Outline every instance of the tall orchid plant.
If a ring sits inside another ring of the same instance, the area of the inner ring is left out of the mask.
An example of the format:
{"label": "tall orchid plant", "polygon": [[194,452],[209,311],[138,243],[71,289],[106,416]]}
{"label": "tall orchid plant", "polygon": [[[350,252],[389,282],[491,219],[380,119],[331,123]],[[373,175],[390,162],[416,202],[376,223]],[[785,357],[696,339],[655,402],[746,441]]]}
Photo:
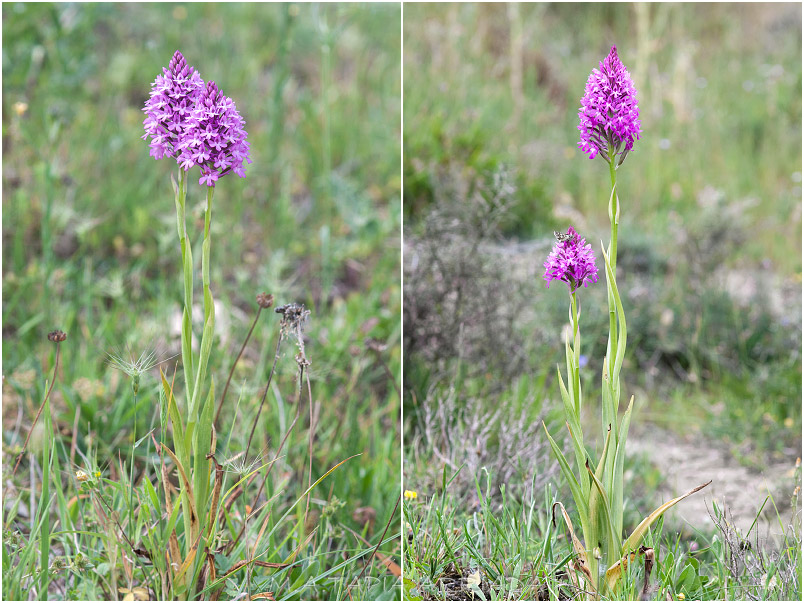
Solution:
{"label": "tall orchid plant", "polygon": [[[244,161],[251,163],[244,121],[232,100],[221,92],[214,81],[204,82],[196,70],[188,65],[180,52],[176,51],[168,65],[156,79],[144,108],[145,115],[143,139],[150,139],[150,153],[155,159],[172,158],[178,165],[178,182],[173,180],[178,232],[183,266],[184,302],[182,325],[182,353],[186,406],[180,410],[174,397],[174,389],[163,376],[163,385],[167,401],[167,413],[172,423],[175,453],[166,446],[161,446],[176,464],[180,475],[180,493],[185,529],[184,554],[180,553],[175,535],[171,538],[170,555],[177,569],[173,582],[190,590],[199,565],[205,543],[200,541],[213,533],[217,502],[214,493],[210,513],[206,514],[216,437],[213,424],[214,404],[214,382],[207,383],[207,368],[211,352],[215,320],[213,299],[210,289],[210,230],[212,201],[216,182],[230,172],[244,178]],[[186,225],[187,172],[196,165],[201,169],[199,184],[207,187],[201,266],[204,301],[204,321],[199,354],[195,358],[192,347],[193,268],[192,252]],[[166,498],[171,498],[166,486]]]}
{"label": "tall orchid plant", "polygon": [[[560,502],[555,505],[560,507],[571,537],[575,554],[574,567],[578,585],[596,599],[602,594],[616,595],[618,583],[626,566],[638,556],[644,557],[647,571],[653,563],[653,551],[640,545],[650,526],[669,508],[709,484],[704,484],[662,505],[642,520],[627,539],[623,542],[623,471],[626,441],[634,402],[633,395],[623,415],[619,418],[621,390],[620,376],[626,349],[627,330],[624,310],[616,282],[617,238],[620,219],[620,205],[616,187],[616,173],[641,133],[636,91],[632,80],[613,45],[608,56],[589,76],[579,112],[580,149],[592,159],[600,155],[608,164],[611,182],[608,210],[611,226],[611,236],[608,248],[602,248],[608,294],[609,332],[606,355],[602,371],[602,419],[603,449],[596,464],[589,458],[581,425],[580,339],[578,288],[598,281],[593,249],[571,226],[566,234],[556,233],[557,241],[545,264],[544,278],[548,285],[555,279],[568,284],[570,299],[570,330],[565,342],[567,381],[558,373],[562,400],[578,473],[573,472],[563,452],[545,428],[548,439],[568,483],[579,514],[584,543],[576,537],[569,515]],[[603,581],[601,568],[607,568]]]}

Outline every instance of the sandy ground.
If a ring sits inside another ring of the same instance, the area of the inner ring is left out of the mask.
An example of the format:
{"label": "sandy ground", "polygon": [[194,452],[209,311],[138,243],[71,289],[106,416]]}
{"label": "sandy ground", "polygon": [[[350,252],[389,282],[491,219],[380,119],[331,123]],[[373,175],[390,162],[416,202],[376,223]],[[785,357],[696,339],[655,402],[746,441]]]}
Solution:
{"label": "sandy ground", "polygon": [[685,439],[658,428],[651,428],[640,434],[629,434],[628,454],[645,453],[664,476],[664,485],[659,488],[657,500],[665,501],[680,495],[705,482],[713,480],[708,487],[681,502],[668,512],[666,521],[681,521],[691,528],[709,532],[713,525],[708,513],[712,511],[712,501],[716,501],[721,509],[728,508],[733,516],[733,523],[743,534],[747,533],[766,497],[771,493],[781,516],[781,527],[771,500],[767,503],[757,524],[760,538],[777,539],[792,521],[790,502],[795,486],[795,460],[768,465],[761,473],[741,465],[725,450],[714,447],[699,437]]}

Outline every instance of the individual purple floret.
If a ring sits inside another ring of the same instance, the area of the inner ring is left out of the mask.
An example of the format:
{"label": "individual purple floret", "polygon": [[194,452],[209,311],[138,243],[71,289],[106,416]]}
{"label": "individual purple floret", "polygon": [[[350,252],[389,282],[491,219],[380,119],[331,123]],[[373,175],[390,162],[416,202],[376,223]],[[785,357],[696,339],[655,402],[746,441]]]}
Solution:
{"label": "individual purple floret", "polygon": [[570,293],[574,293],[580,285],[587,286],[589,282],[596,283],[598,279],[598,269],[595,264],[595,258],[591,244],[586,244],[585,240],[578,235],[574,228],[570,227],[566,234],[556,233],[557,241],[544,264],[545,268],[544,278],[547,282],[548,288],[551,281],[558,280],[568,283]]}
{"label": "individual purple floret", "polygon": [[600,65],[600,69],[594,69],[587,80],[585,91],[579,111],[580,149],[592,159],[599,153],[609,162],[610,151],[615,156],[622,154],[619,163],[623,161],[641,132],[636,92],[631,76],[617,55],[616,46],[612,46],[610,53]]}
{"label": "individual purple floret", "polygon": [[150,137],[150,155],[157,159],[177,156],[177,149],[187,121],[194,105],[204,90],[204,83],[197,71],[187,64],[182,54],[177,50],[174,54],[167,68],[163,68],[163,75],[158,75],[152,86],[150,97],[146,102],[143,110],[147,116],[143,123],[145,128],[144,140]]}
{"label": "individual purple floret", "polygon": [[220,91],[214,81],[209,81],[187,120],[179,150],[178,162],[185,171],[196,165],[200,166],[202,175],[198,183],[212,187],[219,178],[233,172],[242,177],[246,176],[242,160],[252,163],[249,154],[249,144],[246,140],[247,134],[243,127],[245,122],[238,112],[234,102]]}

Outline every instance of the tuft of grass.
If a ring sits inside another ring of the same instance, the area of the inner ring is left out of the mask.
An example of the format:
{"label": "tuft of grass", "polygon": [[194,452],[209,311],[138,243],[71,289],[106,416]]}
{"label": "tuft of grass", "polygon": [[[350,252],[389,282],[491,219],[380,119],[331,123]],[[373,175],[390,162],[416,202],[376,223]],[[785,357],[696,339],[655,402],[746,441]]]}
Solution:
{"label": "tuft of grass", "polygon": [[[441,491],[418,496],[404,504],[405,538],[404,558],[406,600],[576,600],[586,596],[571,579],[573,548],[560,523],[554,523],[549,512],[557,498],[550,484],[540,492],[532,487],[524,496],[515,498],[508,495],[504,485],[495,492],[490,487],[493,478],[486,470],[476,475],[478,503],[474,509],[466,509],[451,495],[450,486],[458,474],[444,471]],[[678,533],[666,533],[663,518],[646,534],[645,545],[651,552],[649,564],[632,563],[623,578],[618,600],[798,600],[801,596],[801,555],[800,504],[793,502],[790,520],[783,520],[777,511],[776,520],[787,525],[781,541],[763,541],[755,530],[757,520],[744,535],[726,519],[728,513],[714,504],[711,529],[683,539]]]}

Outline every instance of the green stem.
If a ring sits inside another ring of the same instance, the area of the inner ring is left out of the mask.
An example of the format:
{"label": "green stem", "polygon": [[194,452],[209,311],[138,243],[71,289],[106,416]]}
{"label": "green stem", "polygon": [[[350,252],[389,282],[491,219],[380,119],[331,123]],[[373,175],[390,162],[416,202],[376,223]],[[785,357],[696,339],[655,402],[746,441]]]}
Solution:
{"label": "green stem", "polygon": [[[52,429],[52,418],[47,397],[43,406],[46,410],[44,420],[45,427],[43,440],[42,465],[42,486],[39,511],[40,515],[40,554],[39,599],[47,600],[47,591],[50,580],[50,572],[49,567],[51,530],[50,519],[50,478],[52,457],[51,446],[54,440]],[[32,491],[31,496],[35,496]]]}
{"label": "green stem", "polygon": [[133,440],[130,458],[129,493],[129,533],[134,534],[136,533],[133,517],[134,482],[134,468],[135,444],[137,440],[136,436],[137,418],[137,390],[139,377],[137,374],[136,379],[136,387],[133,383],[134,393],[134,411]]}
{"label": "green stem", "polygon": [[[574,385],[575,403],[576,416],[580,419],[581,396],[580,379],[580,339],[576,291],[571,291],[571,298],[572,326],[572,334],[574,361],[574,370],[572,375],[568,375],[568,379],[572,377]],[[583,472],[583,467],[579,467],[579,471]]]}
{"label": "green stem", "polygon": [[[209,261],[211,244],[210,233],[211,210],[214,191],[214,187],[207,187],[207,206],[205,214],[204,237],[202,248],[202,279],[204,299],[204,324],[199,361],[196,373],[190,407],[190,415],[188,419],[188,426],[196,423],[198,412],[198,403],[200,399],[200,390],[206,376],[206,371],[212,342],[214,323],[214,307],[210,289],[210,265]],[[188,430],[188,437],[192,434],[192,430]]]}
{"label": "green stem", "polygon": [[185,393],[187,401],[191,400],[193,392],[192,385],[192,376],[194,372],[194,363],[192,353],[192,324],[191,320],[192,314],[193,291],[192,251],[187,237],[185,209],[186,193],[186,172],[179,167],[178,172],[179,176],[176,194],[177,226],[181,249],[184,281],[184,304],[182,320],[182,361],[185,379]]}
{"label": "green stem", "polygon": [[[570,294],[571,308],[571,316],[573,369],[572,374],[567,376],[568,380],[572,378],[575,412],[579,424],[580,422],[581,394],[580,371],[580,337],[579,316],[577,298],[577,292],[573,290]],[[594,550],[599,537],[594,518],[590,515],[586,517],[581,516],[581,526],[587,553],[587,561],[593,580],[593,588],[597,588],[598,561],[594,556]],[[582,484],[587,484],[581,487],[587,492],[587,496],[591,494],[588,490],[589,480],[587,476],[586,467],[578,457],[578,478]],[[591,502],[591,498],[587,498],[587,502]],[[590,507],[589,513],[593,512]]]}
{"label": "green stem", "polygon": [[[611,233],[609,247],[609,258],[613,274],[616,276],[617,242],[617,238],[619,217],[619,209],[618,196],[616,190],[616,169],[615,164],[616,156],[611,156],[609,163],[612,192],[610,196],[610,202],[608,210],[611,227]],[[612,378],[614,367],[614,352],[617,346],[617,335],[616,310],[613,297],[609,294],[608,298],[610,325],[608,353],[609,373],[609,377],[610,383],[613,388]],[[615,400],[615,408],[618,407]]]}
{"label": "green stem", "polygon": [[[214,187],[207,187],[207,205],[205,214],[204,235],[202,246],[202,278],[204,301],[204,324],[189,416],[185,436],[186,445],[193,459],[193,490],[198,512],[198,531],[192,534],[193,543],[205,528],[206,510],[210,462],[206,458],[206,454],[209,450],[214,407],[214,381],[210,386],[206,394],[202,396],[214,334],[214,303],[210,289],[210,257],[211,241],[210,224]],[[197,568],[202,557],[198,557],[194,567]]]}
{"label": "green stem", "polygon": [[[323,166],[324,188],[327,204],[331,204],[331,136],[330,113],[331,61],[331,46],[332,38],[327,27],[324,35],[324,39],[321,47],[322,55],[322,90],[323,136],[322,152],[323,156]],[[331,206],[327,208],[331,211]]]}
{"label": "green stem", "polygon": [[[616,276],[617,246],[617,238],[619,219],[619,202],[616,190],[611,197],[609,210],[609,214],[611,225],[611,237],[609,251],[609,257],[612,270]],[[612,157],[609,163],[612,191],[616,186],[616,168],[615,163],[616,157]]]}
{"label": "green stem", "polygon": [[[177,215],[177,229],[181,250],[183,274],[184,298],[184,306],[182,316],[182,361],[185,384],[185,395],[188,409],[193,393],[193,385],[192,376],[194,372],[194,364],[192,352],[192,325],[191,318],[192,314],[193,290],[192,249],[187,235],[186,222],[186,201],[187,183],[186,172],[178,167],[178,183],[174,185],[175,200]],[[185,543],[185,555],[192,545],[191,528],[191,507],[188,493],[183,483],[180,479],[180,495],[184,525]],[[177,431],[178,426],[174,424],[174,448],[179,459],[184,467],[189,467],[189,461],[191,454],[187,447],[185,442],[178,443],[185,436]]]}

